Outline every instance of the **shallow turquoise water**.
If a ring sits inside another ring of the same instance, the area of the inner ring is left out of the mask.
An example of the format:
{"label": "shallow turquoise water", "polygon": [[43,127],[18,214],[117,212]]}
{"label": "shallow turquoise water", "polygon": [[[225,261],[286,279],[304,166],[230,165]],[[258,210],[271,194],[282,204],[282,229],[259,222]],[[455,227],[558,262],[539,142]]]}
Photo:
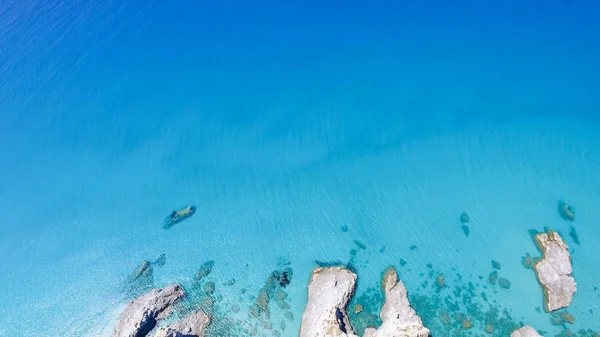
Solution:
{"label": "shallow turquoise water", "polygon": [[[499,7],[497,17],[478,5],[466,5],[468,11],[387,5],[361,6],[351,1],[340,7],[328,4],[316,11],[304,7],[263,3],[251,8],[183,4],[81,3],[77,6],[8,4],[1,7],[5,34],[2,39],[2,72],[0,148],[0,286],[4,290],[0,315],[0,336],[108,336],[126,301],[122,288],[127,277],[143,260],[166,254],[166,265],[153,268],[156,287],[180,282],[190,289],[195,272],[208,259],[216,262],[208,281],[215,281],[220,315],[227,315],[243,326],[260,288],[281,259],[290,261],[294,276],[288,290],[293,321],[273,304],[273,325],[287,321],[283,336],[297,336],[310,272],[317,261],[346,263],[357,248],[353,263],[360,275],[356,301],[371,288],[378,289],[382,271],[395,264],[418,311],[435,336],[454,335],[438,320],[439,310],[468,312],[463,303],[455,311],[436,296],[455,298],[455,287],[474,285],[473,302],[509,311],[512,324],[529,324],[551,336],[562,330],[552,325],[548,314],[534,310],[542,305],[542,292],[532,271],[521,266],[522,255],[539,256],[528,233],[549,226],[558,231],[573,250],[574,275],[579,289],[568,311],[577,319],[570,329],[600,329],[599,255],[594,246],[599,238],[600,164],[598,55],[593,32],[600,31],[588,15],[590,8],[564,8],[558,3],[547,4],[545,16],[529,22],[525,14],[540,8],[523,6],[521,15]],[[197,215],[165,231],[160,227],[166,214],[189,203],[198,206]],[[559,199],[576,206],[577,245],[568,234],[570,227],[556,212]],[[503,264],[499,275],[512,281],[510,290],[488,284],[492,258]],[[438,293],[433,283],[440,272],[446,276],[446,288]],[[468,238],[458,220],[463,211],[470,215]],[[481,321],[474,320],[471,335],[484,334]],[[223,285],[234,277],[235,285]]]}

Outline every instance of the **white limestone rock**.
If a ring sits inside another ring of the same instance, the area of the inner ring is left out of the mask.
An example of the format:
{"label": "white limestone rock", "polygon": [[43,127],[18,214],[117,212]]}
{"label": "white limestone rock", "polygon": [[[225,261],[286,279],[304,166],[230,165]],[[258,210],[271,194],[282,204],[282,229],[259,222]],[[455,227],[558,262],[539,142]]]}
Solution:
{"label": "white limestone rock", "polygon": [[[302,319],[299,337],[357,337],[353,331],[346,312],[346,307],[354,293],[357,275],[342,267],[331,267],[329,268],[317,268],[313,271],[308,289],[308,301]],[[385,302],[380,314],[382,325],[378,328],[369,328],[365,329],[364,337],[425,337],[429,336],[430,331],[424,327],[422,321],[410,305],[407,295],[407,291],[402,281],[400,281],[394,268],[390,267],[385,273],[382,282],[382,287],[385,294]]]}
{"label": "white limestone rock", "polygon": [[543,259],[537,261],[534,265],[538,280],[544,289],[545,297],[545,310],[548,312],[568,307],[572,300],[573,295],[577,290],[577,285],[574,278],[571,275],[572,271],[571,258],[566,245],[558,233],[547,229],[546,233],[538,233],[535,237],[539,247],[543,254]]}
{"label": "white limestone rock", "polygon": [[348,320],[346,309],[348,303],[354,293],[357,277],[357,275],[342,267],[329,267],[327,268],[315,268],[312,273],[308,289],[308,300],[302,318],[299,337],[356,337]]}
{"label": "white limestone rock", "polygon": [[141,337],[145,336],[155,327],[157,320],[167,317],[173,304],[185,295],[184,290],[178,285],[172,285],[162,289],[155,289],[139,297],[130,303],[121,315],[114,331],[113,337]]}
{"label": "white limestone rock", "polygon": [[420,318],[411,306],[407,296],[407,291],[405,286],[402,281],[398,279],[397,273],[392,266],[386,270],[382,281],[382,285],[385,296],[385,302],[380,313],[382,324],[379,328],[369,328],[365,330],[364,337],[427,337],[430,333],[429,329],[425,328]]}
{"label": "white limestone rock", "polygon": [[194,311],[187,317],[179,321],[159,329],[155,336],[156,337],[204,337],[206,328],[210,324],[211,318],[205,313],[198,311]]}
{"label": "white limestone rock", "polygon": [[530,326],[525,326],[515,330],[511,333],[510,337],[543,337],[538,334],[536,330]]}

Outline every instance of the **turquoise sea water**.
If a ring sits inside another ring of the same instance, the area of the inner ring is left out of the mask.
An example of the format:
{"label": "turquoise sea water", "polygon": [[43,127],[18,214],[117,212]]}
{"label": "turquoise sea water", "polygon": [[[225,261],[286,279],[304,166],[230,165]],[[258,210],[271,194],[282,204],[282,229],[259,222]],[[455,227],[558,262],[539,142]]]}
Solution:
{"label": "turquoise sea water", "polygon": [[[496,336],[515,324],[529,324],[553,337],[564,329],[551,324],[551,316],[541,311],[543,295],[533,272],[520,265],[523,255],[539,256],[528,230],[557,229],[571,248],[578,291],[569,310],[576,322],[566,325],[573,333],[585,328],[600,331],[600,255],[595,246],[600,237],[600,67],[600,25],[595,19],[597,3],[568,4],[561,1],[493,4],[425,2],[418,5],[377,1],[367,4],[356,1],[224,3],[220,4],[172,2],[1,2],[0,6],[0,285],[0,336],[108,336],[127,300],[122,285],[141,261],[166,256],[166,265],[154,268],[155,287],[180,282],[191,291],[195,272],[209,259],[216,262],[206,281],[216,282],[217,315],[233,326],[257,323],[247,313],[270,273],[287,260],[294,273],[288,288],[290,310],[271,304],[274,329],[286,336],[297,336],[310,273],[318,261],[347,263],[350,259],[360,275],[355,301],[365,305],[367,313],[376,310],[381,272],[395,264],[418,313],[435,336],[484,335],[485,315],[492,308],[511,317],[496,324]],[[440,310],[472,315],[473,327],[468,330],[445,326],[439,319]],[[162,221],[171,211],[192,204],[199,209],[192,218],[164,231]],[[492,258],[502,264],[498,275],[511,281],[510,290],[488,284]],[[556,209],[559,199],[574,205],[577,219],[571,225],[560,218]],[[470,214],[468,237],[462,230],[459,218],[462,211]],[[438,292],[434,283],[438,274],[445,274],[446,287]],[[258,327],[258,335],[272,336],[274,332]],[[579,244],[568,233],[575,227]],[[470,304],[481,303],[481,315]]]}

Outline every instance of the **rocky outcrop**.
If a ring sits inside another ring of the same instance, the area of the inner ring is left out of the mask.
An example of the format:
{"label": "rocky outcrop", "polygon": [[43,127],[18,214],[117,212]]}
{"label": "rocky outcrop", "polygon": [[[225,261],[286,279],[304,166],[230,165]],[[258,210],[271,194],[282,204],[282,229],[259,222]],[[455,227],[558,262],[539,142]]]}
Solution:
{"label": "rocky outcrop", "polygon": [[[357,337],[353,330],[348,318],[346,310],[347,305],[354,293],[357,275],[343,267],[328,267],[324,268],[317,268],[313,271],[308,289],[308,301],[302,319],[299,337]],[[422,321],[411,307],[407,297],[407,291],[402,281],[400,281],[394,268],[389,268],[384,274],[382,285],[385,296],[385,302],[380,314],[382,325],[378,328],[367,328],[363,337],[429,337],[429,330],[423,326]]]}
{"label": "rocky outcrop", "polygon": [[544,289],[545,297],[545,308],[548,312],[568,307],[572,300],[573,295],[577,290],[577,286],[575,280],[571,275],[572,271],[571,258],[566,245],[558,233],[548,230],[544,233],[539,233],[534,236],[539,247],[543,254],[543,258],[537,261],[534,265],[538,280]]}
{"label": "rocky outcrop", "polygon": [[430,331],[424,327],[421,319],[410,305],[407,295],[407,291],[405,286],[402,281],[398,279],[397,273],[393,267],[389,267],[385,272],[382,284],[385,296],[385,302],[379,316],[383,322],[379,328],[369,328],[365,330],[364,337],[425,337],[429,336]]}
{"label": "rocky outcrop", "polygon": [[301,324],[299,337],[356,337],[353,332],[346,311],[347,305],[354,293],[357,277],[357,275],[342,267],[327,267],[323,268],[317,268],[313,270],[308,288],[308,300],[303,315]]}
{"label": "rocky outcrop", "polygon": [[205,331],[211,320],[209,316],[202,312],[198,311],[194,311],[186,318],[165,327],[160,328],[154,337],[202,337],[205,335]]}
{"label": "rocky outcrop", "polygon": [[139,297],[130,303],[121,315],[114,331],[114,337],[142,337],[147,335],[155,326],[158,320],[167,317],[173,304],[185,295],[184,290],[178,285],[174,285],[161,289],[155,289]]}
{"label": "rocky outcrop", "polygon": [[530,326],[525,326],[515,330],[511,333],[510,337],[542,337],[537,332],[537,331]]}

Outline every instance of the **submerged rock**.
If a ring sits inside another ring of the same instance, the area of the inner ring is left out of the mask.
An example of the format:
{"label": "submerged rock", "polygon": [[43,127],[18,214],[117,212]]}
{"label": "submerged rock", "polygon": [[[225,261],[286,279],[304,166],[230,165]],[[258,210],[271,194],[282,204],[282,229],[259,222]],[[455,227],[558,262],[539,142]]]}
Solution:
{"label": "submerged rock", "polygon": [[444,275],[440,274],[437,278],[436,281],[437,287],[440,289],[444,288],[445,284],[445,280]]}
{"label": "submerged rock", "polygon": [[558,206],[559,213],[561,217],[565,220],[570,221],[574,221],[575,219],[575,212],[574,208],[562,201],[559,201]]}
{"label": "submerged rock", "polygon": [[174,211],[164,220],[163,229],[168,229],[177,224],[191,217],[196,211],[196,207],[194,206],[188,206],[184,208],[179,210]]}
{"label": "submerged rock", "polygon": [[498,281],[499,286],[505,289],[509,289],[511,287],[511,283],[508,279],[504,278],[500,278]]}
{"label": "submerged rock", "polygon": [[195,275],[195,279],[197,280],[201,280],[203,278],[207,276],[211,273],[212,269],[214,266],[214,260],[210,260],[202,264],[198,271]]}
{"label": "submerged rock", "polygon": [[460,220],[461,224],[465,224],[469,222],[469,216],[466,212],[462,212],[460,216]]}
{"label": "submerged rock", "polygon": [[534,268],[536,272],[538,280],[544,290],[545,298],[545,307],[546,311],[552,311],[568,307],[572,300],[573,295],[577,290],[577,285],[574,278],[571,276],[572,270],[570,253],[567,251],[568,247],[557,232],[549,231],[548,229],[546,233],[539,233],[535,235],[536,240],[539,247],[543,254],[543,258],[535,263]]}
{"label": "submerged rock", "polygon": [[153,269],[150,262],[146,260],[144,260],[128,278],[128,282],[134,282],[144,278],[152,278],[153,274]]}
{"label": "submerged rock", "polygon": [[531,256],[527,253],[522,259],[522,265],[527,269],[532,269],[533,267],[533,260]]}
{"label": "submerged rock", "polygon": [[150,332],[155,326],[158,320],[167,317],[173,304],[183,297],[185,294],[184,290],[178,285],[173,285],[162,289],[154,289],[148,293],[136,299],[129,304],[121,315],[114,331],[114,337],[137,337],[144,336]]}
{"label": "submerged rock", "polygon": [[500,262],[496,261],[497,260],[492,260],[492,266],[495,270],[496,269],[500,270],[501,269],[501,265]]}
{"label": "submerged rock", "polygon": [[492,271],[494,272],[490,273],[489,278],[488,278],[490,283],[493,285],[495,285],[496,281],[498,277],[498,272],[496,271]]}
{"label": "submerged rock", "polygon": [[578,235],[576,232],[575,228],[572,226],[570,226],[569,234],[573,240],[574,243],[578,245],[580,245],[580,243]]}
{"label": "submerged rock", "polygon": [[466,237],[469,237],[470,233],[470,230],[468,226],[466,225],[462,225],[461,228]]}
{"label": "submerged rock", "polygon": [[575,320],[573,316],[570,314],[566,312],[560,312],[559,314],[561,321],[566,323],[573,324],[574,324]]}
{"label": "submerged rock", "polygon": [[530,326],[525,326],[515,330],[511,333],[510,337],[542,337],[537,332],[537,331]]}
{"label": "submerged rock", "polygon": [[211,320],[209,316],[202,312],[198,311],[194,311],[187,317],[179,321],[161,328],[156,333],[155,337],[204,337],[206,329],[210,323]]}

